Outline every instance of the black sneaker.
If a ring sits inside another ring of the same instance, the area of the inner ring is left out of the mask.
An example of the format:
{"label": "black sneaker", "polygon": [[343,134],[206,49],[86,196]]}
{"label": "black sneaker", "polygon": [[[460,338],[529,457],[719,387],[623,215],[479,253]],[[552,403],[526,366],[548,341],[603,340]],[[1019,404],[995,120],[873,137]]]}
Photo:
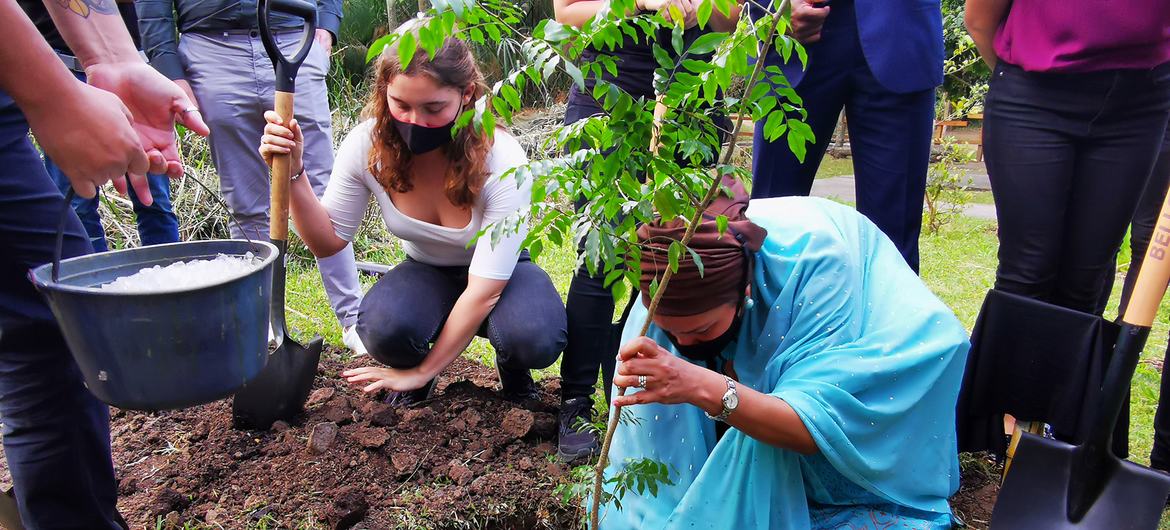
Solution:
{"label": "black sneaker", "polygon": [[507,400],[518,404],[539,403],[539,398],[538,388],[528,369],[516,370],[501,368],[497,362],[496,370],[501,384],[500,396]]}
{"label": "black sneaker", "polygon": [[591,397],[585,396],[570,399],[562,402],[559,414],[558,431],[558,448],[557,455],[563,462],[571,462],[580,458],[591,456],[597,452],[599,447],[599,442],[597,434],[591,423],[593,414],[593,403]]}
{"label": "black sneaker", "polygon": [[384,401],[389,404],[395,407],[409,407],[426,400],[430,398],[433,392],[437,379],[432,379],[425,385],[419,389],[408,391],[394,391],[390,392]]}

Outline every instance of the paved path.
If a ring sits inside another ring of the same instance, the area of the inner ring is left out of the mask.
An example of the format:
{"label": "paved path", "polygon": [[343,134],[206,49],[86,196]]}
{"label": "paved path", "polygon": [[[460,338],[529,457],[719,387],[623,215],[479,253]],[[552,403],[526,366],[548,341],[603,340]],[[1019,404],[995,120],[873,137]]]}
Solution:
{"label": "paved path", "polygon": [[[812,195],[827,198],[833,198],[848,202],[856,203],[855,196],[854,179],[852,175],[815,180],[812,189]],[[997,219],[994,204],[986,204],[968,203],[964,209],[964,215],[975,218],[993,220]],[[979,190],[989,190],[990,186],[986,175],[981,173],[971,173],[972,189]]]}

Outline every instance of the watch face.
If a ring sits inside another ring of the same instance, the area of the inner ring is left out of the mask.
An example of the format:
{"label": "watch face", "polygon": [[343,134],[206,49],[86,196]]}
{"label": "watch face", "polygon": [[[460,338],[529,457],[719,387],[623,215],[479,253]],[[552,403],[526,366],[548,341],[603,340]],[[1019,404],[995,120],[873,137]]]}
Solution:
{"label": "watch face", "polygon": [[723,401],[724,407],[728,410],[732,410],[736,408],[738,404],[738,393],[730,392],[724,396]]}

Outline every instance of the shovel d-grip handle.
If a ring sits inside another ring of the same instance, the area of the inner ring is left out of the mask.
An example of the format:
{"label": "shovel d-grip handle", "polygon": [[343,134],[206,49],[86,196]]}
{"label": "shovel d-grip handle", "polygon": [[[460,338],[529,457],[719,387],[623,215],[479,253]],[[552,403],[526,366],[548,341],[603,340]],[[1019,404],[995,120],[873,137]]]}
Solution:
{"label": "shovel d-grip handle", "polygon": [[[287,241],[290,198],[291,156],[286,154],[273,155],[270,189],[270,238],[274,241]],[[287,126],[294,117],[294,93],[276,90],[275,95],[275,111],[280,117],[283,123]]]}
{"label": "shovel d-grip handle", "polygon": [[[313,37],[316,29],[316,6],[312,3],[302,0],[258,0],[257,9],[259,27],[263,44],[274,66],[275,74],[275,91],[291,93],[295,92],[295,81],[299,68],[309,52],[314,41]],[[284,14],[301,18],[305,21],[300,47],[291,59],[281,52],[269,25],[269,15],[273,12]]]}

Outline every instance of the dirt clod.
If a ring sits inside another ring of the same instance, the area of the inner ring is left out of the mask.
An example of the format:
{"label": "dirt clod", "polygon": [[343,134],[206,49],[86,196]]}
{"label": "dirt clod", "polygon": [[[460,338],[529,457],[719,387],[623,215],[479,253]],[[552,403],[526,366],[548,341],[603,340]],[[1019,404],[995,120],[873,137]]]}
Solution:
{"label": "dirt clod", "polygon": [[310,433],[308,441],[308,448],[310,453],[315,454],[322,454],[326,452],[333,443],[336,437],[338,429],[337,425],[333,422],[323,422],[315,425]]}
{"label": "dirt clod", "polygon": [[323,408],[323,414],[326,420],[330,421],[339,425],[343,425],[353,421],[353,409],[350,405],[349,399],[344,396],[337,396],[325,404]]}
{"label": "dirt clod", "polygon": [[341,530],[351,528],[365,517],[369,509],[369,504],[359,489],[353,486],[347,486],[333,493],[334,500],[326,513],[326,517],[331,529]]}
{"label": "dirt clod", "polygon": [[349,436],[363,447],[370,449],[376,449],[382,447],[391,436],[384,428],[374,427],[359,427]]}
{"label": "dirt clod", "polygon": [[186,507],[187,501],[186,497],[179,492],[168,487],[164,487],[157,491],[150,506],[150,512],[153,517],[163,516],[168,513],[180,510]]}
{"label": "dirt clod", "polygon": [[398,420],[398,416],[393,407],[384,403],[373,403],[365,413],[372,425],[386,427],[397,425]]}
{"label": "dirt clod", "polygon": [[556,429],[556,418],[552,413],[534,412],[525,409],[515,408],[506,413],[502,425],[502,430],[507,434],[517,439],[528,438],[547,439],[555,435]]}
{"label": "dirt clod", "polygon": [[336,393],[335,389],[331,387],[323,387],[315,390],[311,393],[307,403],[308,406],[314,406],[328,401],[333,398]]}

